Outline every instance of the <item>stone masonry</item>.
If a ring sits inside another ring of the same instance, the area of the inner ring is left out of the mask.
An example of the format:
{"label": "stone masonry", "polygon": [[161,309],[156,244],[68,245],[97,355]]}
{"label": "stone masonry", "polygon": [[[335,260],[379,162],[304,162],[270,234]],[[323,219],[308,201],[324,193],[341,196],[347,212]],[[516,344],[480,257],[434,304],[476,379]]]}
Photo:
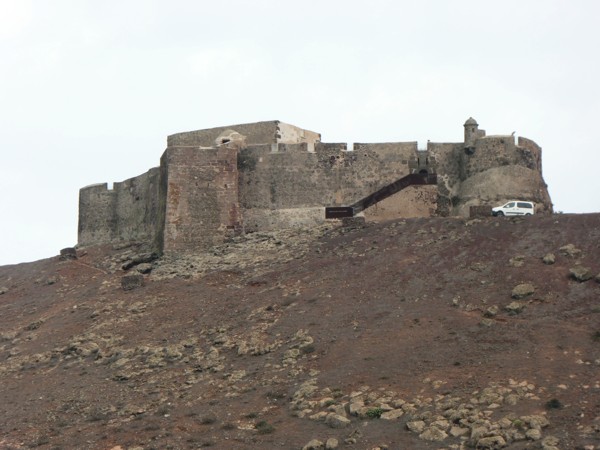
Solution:
{"label": "stone masonry", "polygon": [[542,176],[540,147],[531,140],[519,137],[517,143],[512,135],[487,136],[470,117],[464,125],[466,139],[460,143],[428,143],[427,150],[419,151],[415,142],[375,143],[355,143],[351,152],[345,143],[322,143],[320,134],[277,121],[237,125],[175,134],[167,138],[167,148],[160,159],[160,165],[139,176],[117,183],[109,190],[106,183],[88,186],[80,189],[78,242],[80,246],[127,241],[145,242],[161,253],[182,253],[206,250],[236,233],[314,225],[324,222],[324,207],[349,205],[410,173],[438,173],[438,186],[412,186],[363,211],[367,220],[377,221],[395,218],[440,215],[468,216],[470,207],[496,205],[512,198],[535,201],[537,213],[552,212],[552,204]]}

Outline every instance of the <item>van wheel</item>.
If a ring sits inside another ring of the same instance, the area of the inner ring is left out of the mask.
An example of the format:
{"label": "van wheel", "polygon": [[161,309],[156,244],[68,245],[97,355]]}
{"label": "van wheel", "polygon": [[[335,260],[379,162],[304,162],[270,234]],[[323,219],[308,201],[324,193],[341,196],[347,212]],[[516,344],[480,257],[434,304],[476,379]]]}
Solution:
{"label": "van wheel", "polygon": [[498,211],[497,214],[497,216],[504,216],[504,213],[502,211]]}
{"label": "van wheel", "polygon": [[531,216],[533,214],[529,213],[524,214],[527,216]]}

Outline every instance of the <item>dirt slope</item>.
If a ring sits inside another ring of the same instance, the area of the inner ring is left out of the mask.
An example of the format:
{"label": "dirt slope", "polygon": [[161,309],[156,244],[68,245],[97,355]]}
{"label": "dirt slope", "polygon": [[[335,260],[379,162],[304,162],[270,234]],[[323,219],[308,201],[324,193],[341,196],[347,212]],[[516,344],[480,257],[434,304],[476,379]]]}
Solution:
{"label": "dirt slope", "polygon": [[[600,273],[600,214],[536,216],[532,218],[465,220],[444,218],[394,221],[362,228],[343,227],[242,236],[206,255],[155,260],[143,286],[124,292],[120,278],[137,270],[122,271],[121,266],[143,250],[137,247],[79,249],[77,260],[61,260],[57,257],[32,263],[0,267],[0,448],[81,449],[300,449],[314,439],[337,448],[441,449],[490,448],[600,449],[600,282],[593,278]],[[591,279],[579,282],[569,274],[577,265],[590,269]],[[521,299],[511,297],[514,287],[532,291]],[[554,255],[554,264],[541,261],[549,253]]]}

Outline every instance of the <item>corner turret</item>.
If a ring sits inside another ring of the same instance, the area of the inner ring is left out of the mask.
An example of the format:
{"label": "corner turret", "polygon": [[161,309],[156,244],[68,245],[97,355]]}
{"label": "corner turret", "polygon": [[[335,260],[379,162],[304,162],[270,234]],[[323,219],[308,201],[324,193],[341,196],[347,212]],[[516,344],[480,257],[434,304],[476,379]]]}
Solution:
{"label": "corner turret", "polygon": [[474,118],[470,117],[464,124],[464,147],[466,151],[471,153],[474,149],[475,145],[475,141],[479,138],[485,136],[485,130],[478,130],[478,124]]}

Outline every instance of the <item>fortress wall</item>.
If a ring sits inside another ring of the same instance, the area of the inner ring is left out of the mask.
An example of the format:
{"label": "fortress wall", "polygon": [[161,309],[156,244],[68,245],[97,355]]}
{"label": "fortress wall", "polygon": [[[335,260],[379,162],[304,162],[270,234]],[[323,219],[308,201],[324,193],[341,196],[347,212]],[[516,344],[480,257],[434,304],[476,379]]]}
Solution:
{"label": "fortress wall", "polygon": [[475,149],[473,154],[467,156],[464,160],[466,178],[495,167],[510,165],[519,165],[520,159],[517,154],[513,136],[489,136],[484,138],[478,139],[475,143]]}
{"label": "fortress wall", "polygon": [[78,231],[78,245],[83,246],[105,243],[111,242],[116,227],[115,208],[116,193],[112,190],[108,190],[107,183],[87,186],[79,190],[79,208]]}
{"label": "fortress wall", "polygon": [[138,241],[154,242],[157,229],[157,216],[159,200],[159,186],[160,168],[153,168],[144,174],[115,184],[113,189],[116,195],[115,204],[115,213],[116,223],[113,240]]}
{"label": "fortress wall", "polygon": [[277,228],[318,223],[324,220],[324,206],[349,205],[409,173],[409,163],[417,157],[415,141],[406,143],[355,144],[355,151],[346,151],[347,143],[315,143],[315,153],[307,152],[308,144],[278,144],[278,152],[271,152],[271,145],[257,145],[241,150],[238,160],[240,187],[240,204],[243,210],[244,227],[247,231]]}
{"label": "fortress wall", "polygon": [[413,142],[379,143],[355,143],[353,151],[348,153],[351,163],[341,169],[339,189],[341,193],[342,200],[341,204],[351,204],[410,173],[410,165],[416,166],[417,156],[417,141]]}
{"label": "fortress wall", "polygon": [[523,137],[519,137],[518,140],[517,152],[518,152],[525,166],[531,169],[542,171],[542,167],[541,156],[542,151],[541,147],[532,140]]}
{"label": "fortress wall", "polygon": [[196,149],[188,147],[173,147],[167,149],[162,160],[168,169],[165,205],[165,217],[162,249],[165,253],[174,252],[187,252],[208,248],[220,242],[240,225],[240,217],[238,199],[237,150],[223,147],[216,149]]}
{"label": "fortress wall", "polygon": [[157,229],[156,219],[158,208],[158,189],[160,172],[159,168],[154,168],[141,175],[115,184],[112,190],[108,190],[106,183],[86,187],[80,190],[78,241],[79,245],[88,245],[120,241],[144,241],[151,242],[155,240]]}
{"label": "fortress wall", "polygon": [[457,191],[460,185],[460,181],[465,178],[463,159],[466,157],[463,143],[436,143],[428,142],[428,149],[429,157],[433,160],[436,167],[438,182],[437,214],[444,216],[449,216],[452,212],[452,199],[457,195]]}

